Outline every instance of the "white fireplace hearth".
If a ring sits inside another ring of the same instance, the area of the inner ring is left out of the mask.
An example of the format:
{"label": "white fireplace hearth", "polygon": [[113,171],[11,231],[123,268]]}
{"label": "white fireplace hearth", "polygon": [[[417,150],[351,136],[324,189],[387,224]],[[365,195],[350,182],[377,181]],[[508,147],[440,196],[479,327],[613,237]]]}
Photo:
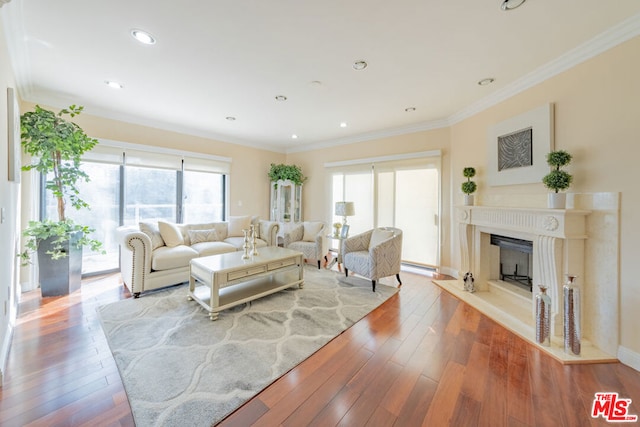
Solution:
{"label": "white fireplace hearth", "polygon": [[[616,259],[601,260],[603,253],[617,258],[617,234],[611,232],[611,217],[617,217],[610,207],[617,212],[617,195],[611,195],[612,200],[592,195],[581,195],[574,201],[586,206],[581,209],[556,209],[474,206],[463,206],[456,208],[460,249],[460,279],[468,270],[474,274],[476,293],[464,292],[462,281],[436,281],[444,288],[535,345],[535,297],[539,285],[547,285],[552,307],[552,347],[538,346],[565,363],[576,363],[614,361],[617,348],[617,273],[610,278],[611,283],[606,283],[606,270]],[[533,292],[522,291],[500,280],[500,247],[491,244],[491,234],[533,242],[532,264],[530,270]],[[565,354],[563,348],[563,296],[562,287],[568,273],[577,276],[582,292],[583,343],[581,356]],[[600,262],[604,272],[593,266]]]}

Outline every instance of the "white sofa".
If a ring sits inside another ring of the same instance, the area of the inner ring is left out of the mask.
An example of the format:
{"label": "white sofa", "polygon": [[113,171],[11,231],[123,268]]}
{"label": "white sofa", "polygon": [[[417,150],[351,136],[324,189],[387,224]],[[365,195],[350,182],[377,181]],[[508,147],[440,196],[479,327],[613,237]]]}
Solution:
{"label": "white sofa", "polygon": [[138,226],[123,226],[116,229],[120,248],[120,267],[123,282],[136,299],[142,292],[182,283],[189,280],[189,261],[194,258],[242,250],[244,239],[242,231],[253,224],[257,232],[257,247],[273,246],[277,244],[278,223],[261,220],[257,217],[244,216],[240,217],[230,217],[229,221],[198,224],[174,224],[162,221],[141,222]]}

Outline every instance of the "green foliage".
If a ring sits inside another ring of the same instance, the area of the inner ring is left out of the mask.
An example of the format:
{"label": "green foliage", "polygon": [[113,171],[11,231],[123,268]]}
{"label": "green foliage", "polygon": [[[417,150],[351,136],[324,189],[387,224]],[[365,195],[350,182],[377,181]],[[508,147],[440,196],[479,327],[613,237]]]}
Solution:
{"label": "green foliage", "polygon": [[548,153],[546,159],[549,166],[556,167],[556,170],[571,163],[572,157],[569,153],[563,150],[559,150]]}
{"label": "green foliage", "polygon": [[474,193],[477,189],[477,184],[473,181],[465,181],[467,182],[463,182],[461,188],[462,188],[462,192],[469,195]]}
{"label": "green foliage", "polygon": [[560,168],[569,164],[573,157],[567,152],[563,150],[549,152],[546,157],[548,165],[554,168],[551,172],[543,177],[542,181],[545,186],[546,187],[553,190],[557,193],[561,190],[565,190],[569,188],[572,182],[572,176],[567,172],[560,169]]}
{"label": "green foliage", "polygon": [[476,182],[469,180],[476,175],[476,170],[472,167],[465,167],[463,170],[463,176],[467,178],[467,182],[463,182],[461,188],[463,193],[470,195],[474,193],[477,189]]}
{"label": "green foliage", "polygon": [[475,168],[471,167],[465,167],[463,170],[463,176],[469,179],[475,176],[476,172]]}
{"label": "green foliage", "polygon": [[100,251],[102,244],[98,241],[87,237],[95,230],[87,226],[76,224],[70,218],[63,221],[46,220],[42,221],[30,221],[28,226],[23,231],[23,235],[28,238],[25,245],[26,250],[18,255],[22,261],[22,265],[27,265],[30,260],[30,253],[37,251],[39,243],[44,240],[54,237],[57,237],[52,243],[52,250],[47,252],[53,260],[66,257],[66,252],[63,251],[65,242],[68,240],[70,235],[77,232],[81,232],[81,236],[77,242],[77,247],[89,246],[94,251]]}
{"label": "green foliage", "polygon": [[294,165],[276,164],[278,165],[272,163],[270,166],[270,170],[268,174],[269,178],[273,182],[280,180],[289,180],[293,182],[298,185],[302,184],[308,179],[303,174],[300,166]]}
{"label": "green foliage", "polygon": [[[80,168],[82,155],[93,148],[99,141],[90,137],[76,124],[65,119],[64,115],[74,117],[82,112],[83,107],[73,105],[56,113],[42,108],[36,104],[35,111],[26,113],[21,116],[21,141],[24,151],[31,156],[35,163],[23,166],[22,170],[28,171],[34,169],[48,178],[45,186],[57,200],[58,221],[31,222],[23,233],[28,239],[25,245],[27,250],[19,256],[24,260],[28,260],[29,252],[37,249],[39,239],[58,235],[60,244],[69,239],[69,233],[73,231],[82,231],[84,236],[80,238],[81,245],[89,245],[95,250],[100,249],[100,243],[86,236],[94,230],[74,223],[66,218],[65,208],[68,199],[74,209],[89,208],[89,204],[80,198],[77,184],[80,180],[89,181],[88,175]],[[64,252],[54,250],[53,259],[65,256]]]}
{"label": "green foliage", "polygon": [[553,190],[557,193],[561,190],[565,190],[569,188],[572,182],[572,176],[568,172],[561,170],[553,170],[543,178],[542,183],[548,188]]}

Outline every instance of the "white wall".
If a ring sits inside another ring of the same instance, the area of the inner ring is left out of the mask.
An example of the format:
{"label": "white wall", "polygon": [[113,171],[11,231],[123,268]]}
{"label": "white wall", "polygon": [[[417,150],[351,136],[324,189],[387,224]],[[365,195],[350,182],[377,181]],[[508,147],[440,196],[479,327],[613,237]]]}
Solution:
{"label": "white wall", "polygon": [[[7,108],[7,87],[15,88],[14,76],[9,63],[4,58],[8,58],[8,54],[4,32],[3,21],[0,19],[0,72],[0,208],[4,213],[4,220],[0,222],[0,380],[4,377],[6,361],[17,311],[18,279],[18,273],[16,253],[16,246],[19,239],[20,221],[20,205],[19,201],[20,184],[8,181],[8,131]],[[0,18],[3,18],[3,11],[0,7]]]}

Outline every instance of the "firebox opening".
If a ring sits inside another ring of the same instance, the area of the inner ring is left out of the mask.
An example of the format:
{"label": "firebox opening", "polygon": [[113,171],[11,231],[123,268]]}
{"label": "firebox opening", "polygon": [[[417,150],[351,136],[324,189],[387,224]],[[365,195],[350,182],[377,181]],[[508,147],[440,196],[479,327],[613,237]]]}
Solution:
{"label": "firebox opening", "polygon": [[531,272],[533,248],[533,242],[509,237],[491,234],[490,244],[500,248],[500,280],[510,283],[518,287],[526,290],[532,293],[532,281]]}

